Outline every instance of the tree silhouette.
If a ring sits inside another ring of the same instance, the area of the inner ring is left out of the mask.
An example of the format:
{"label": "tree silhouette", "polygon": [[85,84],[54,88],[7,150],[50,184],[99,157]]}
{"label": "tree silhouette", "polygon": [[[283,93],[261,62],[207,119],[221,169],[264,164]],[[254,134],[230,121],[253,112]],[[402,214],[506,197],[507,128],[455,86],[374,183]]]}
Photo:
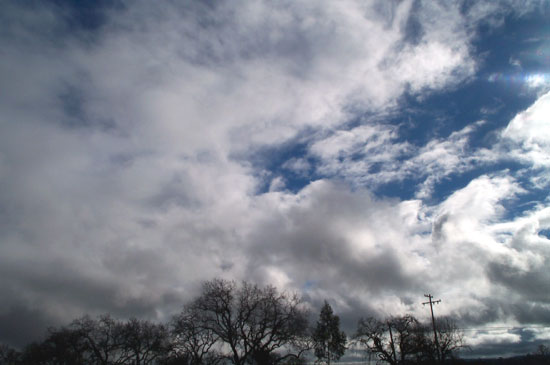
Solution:
{"label": "tree silhouette", "polygon": [[[237,365],[305,365],[304,354],[313,349],[318,363],[330,364],[343,356],[347,343],[346,334],[340,330],[340,320],[326,300],[322,306],[315,328],[311,329],[308,322],[308,314],[298,295],[279,291],[273,286],[262,287],[245,282],[238,285],[232,281],[215,279],[203,283],[201,294],[189,303],[166,325],[138,319],[123,320],[115,319],[107,314],[94,318],[84,316],[75,320],[65,327],[49,328],[43,341],[29,344],[21,351],[0,343],[0,364],[18,365],[22,364],[53,365],[75,364],[90,365],[117,365],[122,364],[145,365],[218,365],[230,363]],[[434,322],[438,340],[437,347],[432,334],[432,324],[423,324],[410,314],[381,320],[374,318],[360,319],[353,343],[374,355],[382,362],[393,364],[415,364],[455,363],[456,352],[465,346],[462,332],[451,318],[440,318]],[[533,361],[548,360],[548,347],[541,345],[537,355],[530,355]]]}
{"label": "tree silhouette", "polygon": [[321,309],[319,319],[312,335],[312,339],[314,343],[315,356],[316,356],[319,362],[324,361],[328,364],[330,364],[332,360],[338,360],[344,353],[346,349],[346,334],[339,329],[339,317],[333,314],[333,310],[326,300],[323,306]]}
{"label": "tree silhouette", "polygon": [[464,335],[462,331],[458,329],[455,321],[448,317],[444,317],[436,320],[435,322],[439,345],[439,350],[441,358],[441,362],[445,362],[446,359],[454,357],[457,351],[463,348],[465,348]]}
{"label": "tree silhouette", "polygon": [[298,347],[301,339],[307,335],[307,313],[300,304],[300,298],[296,295],[292,295],[284,292],[280,294],[273,286],[267,286],[263,288],[245,282],[239,287],[233,282],[217,279],[203,283],[203,293],[188,306],[194,314],[193,318],[199,329],[211,334],[219,341],[223,342],[229,350],[227,356],[234,364],[239,365],[249,362],[261,362],[265,364],[280,363],[286,359],[300,357],[304,350]]}
{"label": "tree silhouette", "polygon": [[417,361],[427,346],[424,335],[425,329],[420,324],[417,319],[410,315],[404,315],[406,316],[390,317],[383,321],[372,317],[366,319],[360,318],[357,331],[354,337],[357,342],[366,348],[369,353],[374,354],[382,361],[386,362],[393,365],[397,364]]}
{"label": "tree silhouette", "polygon": [[538,355],[542,357],[549,357],[550,355],[550,347],[547,346],[543,344],[540,344],[537,348],[536,355]]}
{"label": "tree silhouette", "polygon": [[196,311],[192,307],[186,306],[181,313],[173,317],[171,324],[172,330],[171,330],[173,346],[172,350],[176,359],[185,359],[185,364],[194,365],[208,364],[215,365],[219,363],[223,360],[223,356],[214,348],[218,342],[218,337],[210,329],[201,327],[199,317],[201,313]]}
{"label": "tree silhouette", "polygon": [[21,361],[6,362],[10,364],[25,364],[58,365],[69,364],[111,365],[124,364],[149,365],[166,356],[170,347],[165,326],[147,321],[134,319],[124,322],[116,320],[107,315],[103,315],[96,319],[85,316],[75,320],[67,327],[53,328],[49,329],[46,339],[40,343],[33,343],[26,347],[20,357]]}
{"label": "tree silhouette", "polygon": [[156,324],[148,321],[133,318],[128,321],[120,325],[120,357],[125,364],[146,365],[155,364],[156,360],[164,356],[168,353],[171,347],[168,336],[168,332],[165,326],[160,324]]}
{"label": "tree silhouette", "polygon": [[110,315],[106,314],[95,319],[85,316],[75,320],[70,324],[68,329],[77,333],[80,339],[84,344],[84,353],[89,360],[87,363],[94,364],[124,364],[125,357],[121,354],[120,349],[122,341],[121,322],[113,319]]}
{"label": "tree silhouette", "polygon": [[454,355],[464,344],[462,333],[451,319],[446,318],[436,321],[436,329],[439,340],[439,351],[441,355],[441,360],[439,360],[438,351],[433,339],[431,325],[422,324],[413,315],[404,315],[381,320],[371,317],[365,319],[361,318],[358,323],[358,328],[354,337],[356,342],[365,348],[367,352],[377,356],[379,360],[393,365],[420,363],[425,364],[443,362]]}
{"label": "tree silhouette", "polygon": [[15,349],[5,344],[0,343],[0,364],[16,364],[20,363],[21,357],[21,353]]}

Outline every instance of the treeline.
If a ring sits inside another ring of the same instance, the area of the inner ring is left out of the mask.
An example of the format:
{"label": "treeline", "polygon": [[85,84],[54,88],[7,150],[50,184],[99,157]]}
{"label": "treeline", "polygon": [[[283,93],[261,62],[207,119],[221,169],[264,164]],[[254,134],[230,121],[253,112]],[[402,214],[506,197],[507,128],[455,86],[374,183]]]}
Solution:
{"label": "treeline", "polygon": [[333,313],[331,306],[326,301],[314,325],[310,324],[308,310],[298,295],[279,291],[271,286],[261,287],[245,282],[239,285],[231,281],[217,279],[203,283],[201,295],[183,307],[182,311],[165,324],[135,319],[123,321],[104,315],[97,318],[86,316],[75,320],[67,326],[49,329],[43,342],[29,344],[20,351],[4,345],[0,346],[0,364],[35,364],[42,365],[97,364],[172,365],[231,364],[240,365],[303,364],[315,357],[318,363],[330,364],[339,360],[348,349],[365,351],[365,359],[392,364],[443,363],[454,357],[457,350],[464,346],[462,334],[449,319],[439,321],[435,329],[422,323],[410,315],[382,319],[364,318],[359,320],[356,333],[349,338],[340,328],[339,317]]}

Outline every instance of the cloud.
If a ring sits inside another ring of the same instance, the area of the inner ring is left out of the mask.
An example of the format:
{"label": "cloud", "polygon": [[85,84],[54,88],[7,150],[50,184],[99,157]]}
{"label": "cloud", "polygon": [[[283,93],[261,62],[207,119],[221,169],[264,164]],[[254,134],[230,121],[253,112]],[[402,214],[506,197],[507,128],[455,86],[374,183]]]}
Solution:
{"label": "cloud", "polygon": [[409,155],[412,148],[407,142],[398,142],[397,137],[397,129],[392,126],[379,124],[361,126],[348,130],[337,131],[323,139],[315,142],[311,145],[309,150],[312,156],[321,160],[316,171],[326,176],[342,176],[361,185],[368,183],[378,184],[397,179],[401,173],[397,171],[401,166],[399,160]]}
{"label": "cloud", "polygon": [[486,122],[482,120],[471,124],[458,131],[453,132],[445,138],[436,138],[429,141],[423,146],[416,146],[402,139],[398,127],[381,123],[376,123],[336,132],[311,144],[309,151],[312,157],[319,159],[317,170],[321,175],[344,177],[353,184],[377,187],[387,183],[409,179],[420,185],[415,194],[417,198],[426,199],[432,195],[434,187],[443,179],[453,174],[458,175],[498,161],[501,157],[499,151],[470,146],[470,136]]}
{"label": "cloud", "polygon": [[540,89],[545,90],[546,88],[547,90],[550,85],[550,78],[548,74],[540,73],[530,75],[526,78],[526,82],[529,87],[535,89]]}
{"label": "cloud", "polygon": [[550,146],[550,127],[547,121],[547,117],[550,110],[550,92],[542,96],[531,106],[526,110],[515,117],[502,132],[502,137],[505,141],[510,143],[511,155],[519,160],[532,164],[536,167],[543,167],[547,169],[550,164],[550,154],[548,153]]}
{"label": "cloud", "polygon": [[516,221],[497,225],[496,233],[509,249],[504,255],[495,257],[488,267],[488,274],[494,282],[504,286],[519,296],[535,303],[544,303],[549,299],[545,293],[544,289],[547,285],[547,274],[544,268],[548,263],[548,239],[539,235],[539,231],[549,226],[550,209],[543,207],[538,207]]}
{"label": "cloud", "polygon": [[310,154],[320,161],[317,171],[326,176],[342,176],[355,184],[362,185],[379,186],[389,182],[410,179],[414,182],[420,182],[415,197],[423,199],[431,197],[437,184],[450,175],[459,175],[488,166],[507,161],[516,161],[531,167],[529,173],[532,185],[542,189],[548,184],[547,174],[548,162],[548,127],[545,118],[548,113],[549,97],[548,93],[535,100],[534,104],[513,118],[507,126],[499,133],[497,141],[489,148],[472,145],[470,141],[473,134],[487,123],[483,120],[474,122],[444,138],[434,138],[422,146],[415,146],[403,140],[397,127],[379,122],[375,119],[370,124],[335,132],[311,144],[309,148]]}
{"label": "cloud", "polygon": [[[543,283],[547,241],[537,233],[548,228],[547,211],[538,205],[516,219],[507,219],[505,200],[522,195],[525,188],[518,178],[504,172],[483,174],[436,203],[427,198],[441,179],[494,161],[505,146],[511,157],[536,167],[547,166],[544,118],[548,94],[519,116],[501,133],[502,143],[489,150],[470,146],[470,136],[483,125],[480,121],[419,146],[404,140],[401,129],[384,118],[396,111],[403,96],[417,98],[451,89],[470,79],[478,66],[470,44],[476,36],[473,26],[490,15],[494,5],[474,5],[465,14],[459,6],[403,2],[279,2],[244,1],[239,3],[137,4],[103,10],[96,26],[89,28],[72,23],[70,10],[58,6],[3,4],[0,65],[2,118],[0,127],[0,288],[7,299],[0,306],[0,340],[20,344],[37,336],[33,329],[14,334],[12,318],[26,318],[40,326],[64,323],[81,314],[110,312],[122,317],[136,316],[164,321],[197,293],[199,282],[217,276],[274,283],[282,288],[301,290],[312,304],[333,297],[349,329],[358,313],[385,314],[411,312],[425,316],[421,295],[429,290],[445,298],[442,313],[462,313],[467,308],[491,311],[486,299],[494,295],[527,295],[539,309],[547,301],[523,285],[527,280]],[[298,138],[305,146],[305,154],[284,156],[280,168],[308,181],[293,192],[286,177],[254,161],[259,152],[295,143]],[[377,197],[372,191],[383,183],[414,179],[416,197],[406,200]],[[498,320],[520,313],[502,304],[491,319]],[[262,189],[269,178],[270,190]]]}
{"label": "cloud", "polygon": [[480,333],[476,334],[469,339],[470,346],[496,345],[505,344],[509,346],[515,344],[519,343],[521,340],[521,336],[516,333],[511,333],[505,329],[500,330],[484,331],[484,333]]}
{"label": "cloud", "polygon": [[[269,280],[275,272],[284,273],[292,287],[299,290],[304,290],[308,297],[316,302],[334,298],[346,298],[341,308],[352,313],[360,308],[350,308],[350,303],[366,305],[378,311],[389,310],[388,304],[383,299],[398,291],[408,295],[422,287],[421,278],[416,275],[425,269],[426,261],[417,250],[426,240],[427,236],[422,233],[430,224],[417,218],[419,206],[417,202],[390,202],[374,199],[368,191],[352,192],[344,185],[321,180],[309,185],[295,196],[287,195],[276,200],[271,200],[272,192],[261,199],[270,199],[274,212],[267,214],[257,226],[250,238],[252,244],[247,272],[253,277]],[[406,250],[399,246],[407,239],[412,246]],[[403,219],[411,224],[402,225]]]}

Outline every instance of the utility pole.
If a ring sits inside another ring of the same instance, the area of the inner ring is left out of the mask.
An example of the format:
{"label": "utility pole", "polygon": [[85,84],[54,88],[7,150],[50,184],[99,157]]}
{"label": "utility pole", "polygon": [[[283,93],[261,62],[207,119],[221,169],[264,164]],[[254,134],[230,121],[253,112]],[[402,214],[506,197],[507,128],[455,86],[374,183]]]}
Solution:
{"label": "utility pole", "polygon": [[433,329],[436,348],[437,353],[438,361],[441,362],[440,350],[439,345],[436,328],[435,323],[435,321],[433,311],[433,304],[437,304],[441,302],[441,300],[432,301],[433,296],[430,294],[425,294],[424,296],[428,298],[430,300],[427,302],[421,303],[424,305],[429,304],[430,306],[431,314]]}
{"label": "utility pole", "polygon": [[396,363],[397,365],[397,360],[396,355],[395,348],[392,331],[390,321],[387,322],[390,336],[390,341],[392,353],[395,365]]}

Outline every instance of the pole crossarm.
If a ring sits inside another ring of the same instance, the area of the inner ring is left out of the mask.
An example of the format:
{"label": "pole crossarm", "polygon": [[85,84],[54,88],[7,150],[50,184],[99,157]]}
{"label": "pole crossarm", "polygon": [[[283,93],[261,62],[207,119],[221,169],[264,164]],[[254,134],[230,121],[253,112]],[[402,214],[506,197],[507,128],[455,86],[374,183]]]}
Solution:
{"label": "pole crossarm", "polygon": [[428,298],[429,298],[429,300],[428,302],[424,302],[422,303],[423,305],[430,304],[430,305],[435,304],[441,303],[441,302],[440,298],[439,300],[432,300],[433,296],[430,294],[425,294],[424,296]]}

